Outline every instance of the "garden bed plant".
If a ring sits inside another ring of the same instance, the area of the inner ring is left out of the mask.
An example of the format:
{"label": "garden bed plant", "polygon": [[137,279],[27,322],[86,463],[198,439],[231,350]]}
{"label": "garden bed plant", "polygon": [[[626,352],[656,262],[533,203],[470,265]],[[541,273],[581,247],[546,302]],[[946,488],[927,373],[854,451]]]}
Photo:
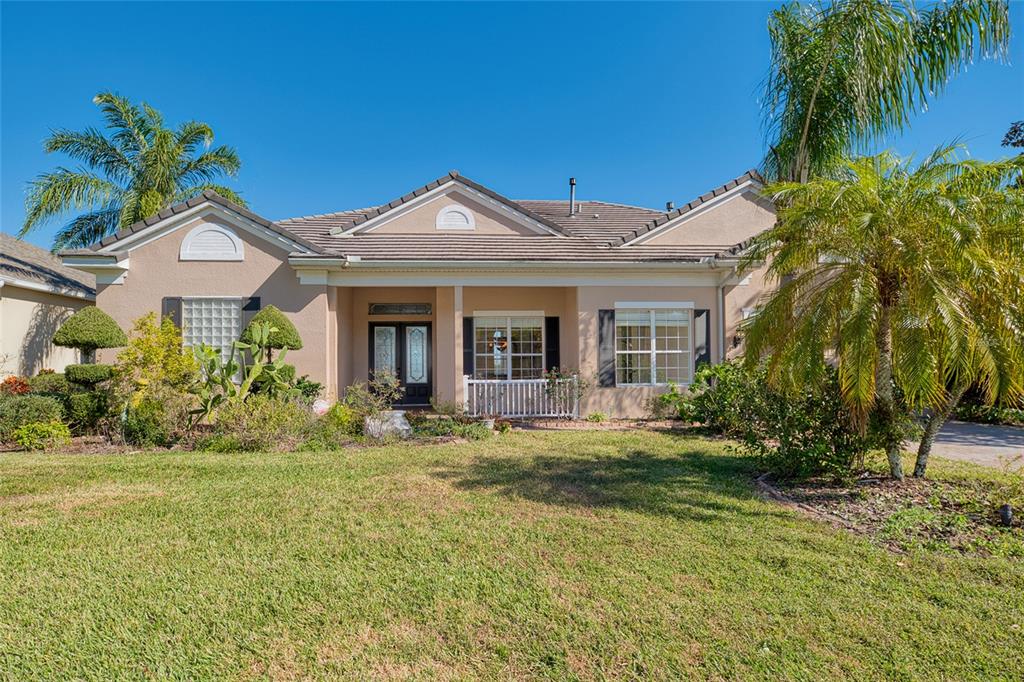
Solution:
{"label": "garden bed plant", "polygon": [[933,477],[895,481],[887,477],[883,468],[875,465],[856,478],[843,481],[820,476],[803,480],[779,479],[767,474],[758,479],[763,491],[802,512],[869,538],[876,543],[901,552],[924,550],[970,555],[995,556],[1024,559],[1024,473],[1019,459],[1006,464],[1002,471],[987,471],[975,466],[936,462]]}

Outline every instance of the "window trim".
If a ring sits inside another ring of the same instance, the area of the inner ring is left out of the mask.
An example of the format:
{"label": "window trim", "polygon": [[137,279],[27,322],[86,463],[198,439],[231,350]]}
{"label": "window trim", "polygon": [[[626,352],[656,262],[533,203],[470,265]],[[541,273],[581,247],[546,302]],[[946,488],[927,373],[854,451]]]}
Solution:
{"label": "window trim", "polygon": [[[544,368],[546,335],[543,310],[538,315],[536,311],[474,311],[473,322],[473,379],[479,381],[536,381],[542,378],[546,368]],[[508,359],[505,377],[496,379],[484,379],[477,376],[480,366],[478,358],[489,354],[478,353],[476,347],[476,335],[478,320],[489,318],[504,318],[506,338],[511,342],[512,319],[540,319],[540,353],[523,353],[513,354],[510,348],[506,355]],[[512,379],[512,358],[517,357],[535,357],[539,355],[541,359],[541,377],[529,379]],[[499,312],[501,314],[485,314]]]}
{"label": "window trim", "polygon": [[[616,318],[614,325],[615,387],[664,387],[673,384],[686,387],[692,383],[695,370],[694,343],[693,335],[694,331],[694,310],[692,302],[681,307],[669,307],[662,303],[646,304],[651,307],[615,307]],[[646,351],[619,350],[618,345],[619,331],[618,316],[620,312],[649,313],[651,348]],[[656,318],[657,312],[678,311],[687,313],[687,328],[688,350],[661,350],[657,349]],[[669,354],[688,354],[688,380],[676,382],[657,382],[657,357],[658,353]],[[645,355],[649,355],[651,382],[632,382],[628,383],[620,382],[618,377],[619,365],[618,359],[620,355]]]}

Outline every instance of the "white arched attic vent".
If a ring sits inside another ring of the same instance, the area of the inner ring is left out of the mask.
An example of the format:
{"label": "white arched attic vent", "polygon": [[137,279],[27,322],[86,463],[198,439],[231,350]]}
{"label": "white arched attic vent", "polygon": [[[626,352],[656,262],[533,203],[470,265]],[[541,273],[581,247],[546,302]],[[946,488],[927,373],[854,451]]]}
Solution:
{"label": "white arched attic vent", "polygon": [[180,250],[180,260],[219,261],[242,261],[244,257],[243,243],[231,229],[220,225],[205,223],[194,228],[187,234],[182,242]]}
{"label": "white arched attic vent", "polygon": [[437,215],[435,225],[437,230],[471,230],[475,229],[475,219],[473,213],[467,208],[458,204],[451,204],[441,209]]}

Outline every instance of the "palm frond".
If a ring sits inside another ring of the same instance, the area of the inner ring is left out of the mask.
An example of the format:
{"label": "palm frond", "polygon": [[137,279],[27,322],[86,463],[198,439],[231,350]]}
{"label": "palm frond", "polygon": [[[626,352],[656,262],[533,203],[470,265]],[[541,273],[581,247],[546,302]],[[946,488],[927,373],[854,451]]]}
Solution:
{"label": "palm frond", "polygon": [[18,235],[23,236],[47,220],[73,210],[80,210],[84,208],[108,208],[119,203],[123,195],[123,190],[108,180],[100,177],[85,169],[73,170],[61,167],[54,172],[43,174],[30,182],[26,202],[26,219]]}

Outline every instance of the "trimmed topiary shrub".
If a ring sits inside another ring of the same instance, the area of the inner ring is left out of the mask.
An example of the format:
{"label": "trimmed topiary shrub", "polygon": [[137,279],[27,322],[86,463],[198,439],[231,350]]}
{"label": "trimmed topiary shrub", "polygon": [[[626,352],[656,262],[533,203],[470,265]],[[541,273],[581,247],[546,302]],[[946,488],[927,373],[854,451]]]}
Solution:
{"label": "trimmed topiary shrub", "polygon": [[65,376],[69,382],[86,386],[91,386],[110,379],[113,375],[113,366],[105,364],[72,364],[65,367]]}
{"label": "trimmed topiary shrub", "polygon": [[12,437],[15,430],[29,423],[59,421],[63,416],[63,409],[60,401],[52,397],[39,395],[26,394],[24,395],[0,395],[0,441],[9,441]]}
{"label": "trimmed topiary shrub", "polygon": [[67,379],[63,373],[51,373],[42,373],[28,379],[30,392],[36,394],[49,394],[58,395],[63,397],[71,391],[71,387]]}
{"label": "trimmed topiary shrub", "polygon": [[262,323],[271,325],[276,331],[271,332],[266,348],[271,349],[282,349],[297,350],[303,347],[301,338],[296,328],[283,312],[271,304],[261,310],[254,316],[241,335],[240,340],[246,343],[255,343],[255,332],[258,325]]}
{"label": "trimmed topiary shrub", "polygon": [[104,392],[88,392],[72,393],[67,398],[67,418],[76,433],[87,433],[95,431],[101,421],[109,414],[109,402],[108,397]]}
{"label": "trimmed topiary shrub", "polygon": [[111,317],[95,306],[89,306],[78,311],[64,322],[53,337],[53,343],[58,346],[75,348],[90,356],[97,348],[112,348],[127,345],[127,338],[124,332]]}

